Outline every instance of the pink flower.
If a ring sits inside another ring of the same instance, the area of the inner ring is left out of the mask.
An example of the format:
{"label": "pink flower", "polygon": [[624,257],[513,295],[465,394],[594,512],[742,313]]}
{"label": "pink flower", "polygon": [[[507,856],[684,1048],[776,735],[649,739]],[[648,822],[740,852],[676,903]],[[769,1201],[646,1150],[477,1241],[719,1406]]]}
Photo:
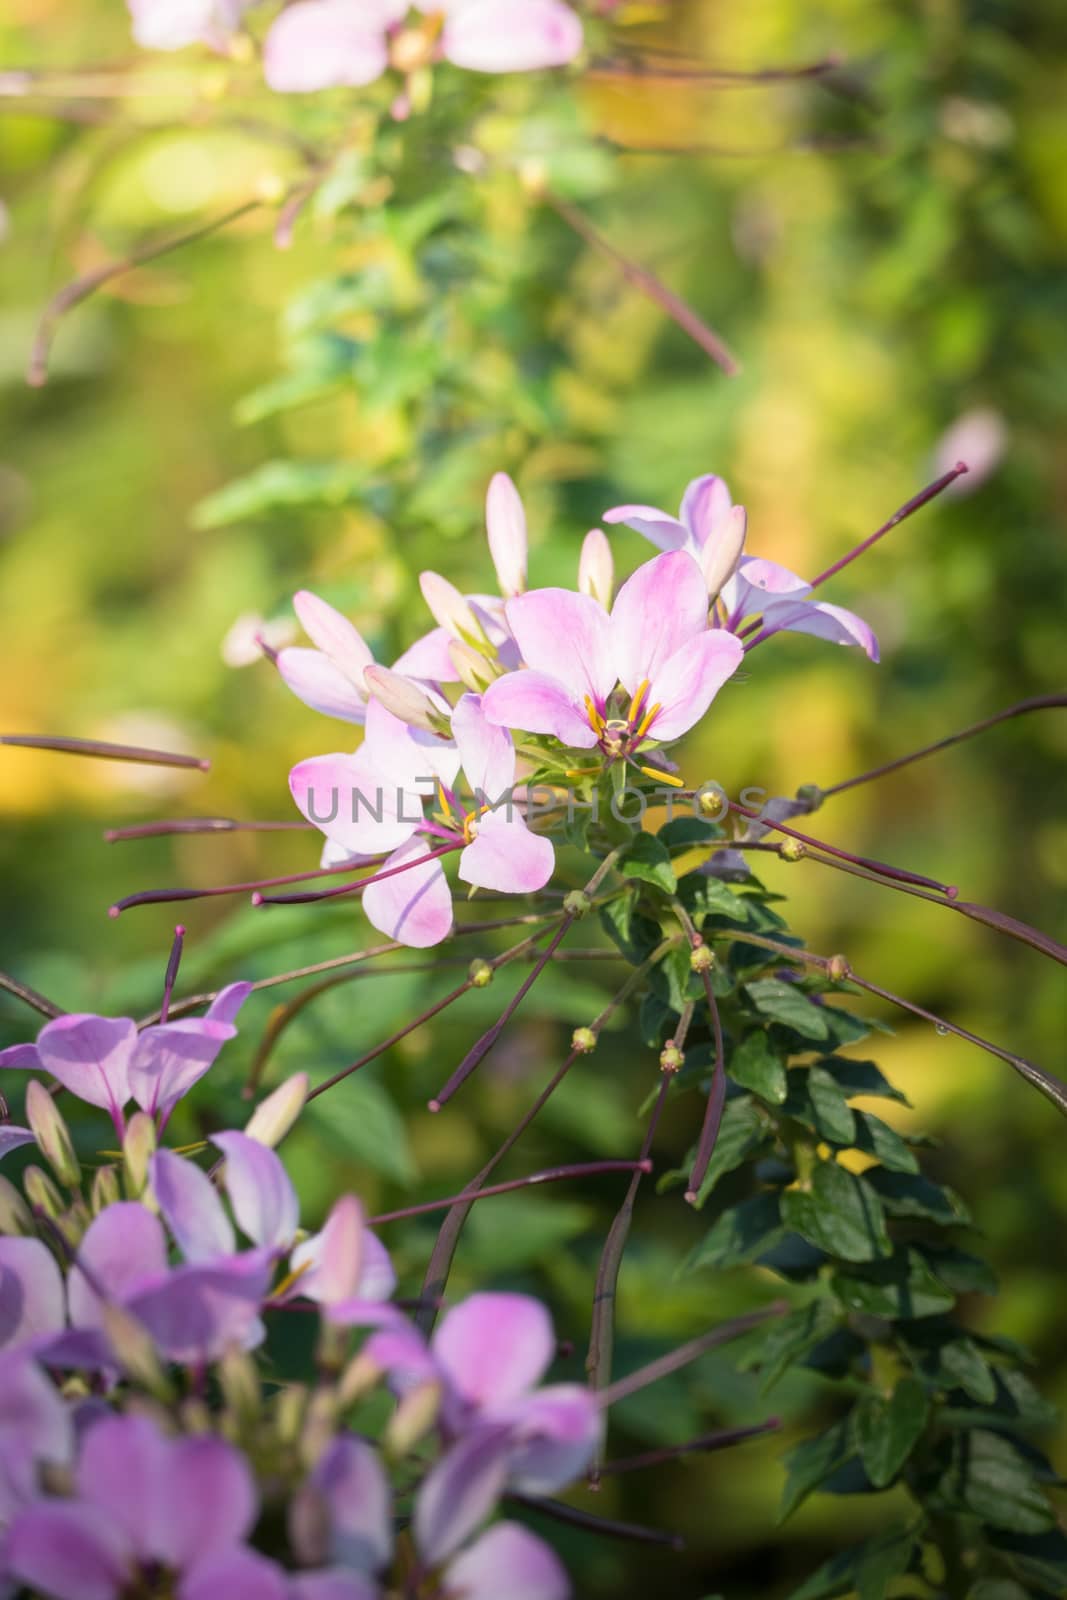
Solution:
{"label": "pink flower", "polygon": [[418,8],[428,15],[425,24],[400,33],[399,27],[410,8],[406,0],[299,0],[281,12],[269,31],[264,48],[264,72],[269,86],[280,92],[308,92],[333,87],[361,87],[378,79],[392,63],[405,72],[440,57],[469,70],[493,73],[528,71],[565,65],[576,57],[583,43],[580,19],[563,0],[418,0]]}
{"label": "pink flower", "polygon": [[[571,748],[599,747],[609,760],[632,757],[649,741],[666,742],[679,738],[703,716],[718,690],[739,666],[743,648],[728,631],[707,628],[708,597],[700,569],[691,555],[681,549],[658,557],[638,569],[621,588],[610,614],[592,596],[561,589],[534,590],[507,603],[507,620],[527,667],[494,681],[484,696],[484,714],[489,723],[553,736]],[[626,697],[616,698],[620,684]]]}
{"label": "pink flower", "polygon": [[164,1127],[175,1105],[212,1066],[224,1043],[237,1035],[234,1020],[252,988],[249,983],[235,983],[220,991],[204,1017],[157,1024],[138,1031],[131,1019],[72,1013],[59,1016],[42,1027],[35,1044],[17,1045],[0,1052],[0,1068],[28,1069],[48,1073],[84,1102],[108,1110],[122,1138],[124,1109],[131,1098]]}
{"label": "pink flower", "polygon": [[[553,871],[554,853],[550,840],[530,832],[511,799],[517,761],[509,733],[489,722],[476,695],[461,696],[451,715],[452,741],[407,725],[374,701],[368,709],[366,739],[355,755],[334,754],[303,761],[290,773],[290,787],[299,810],[327,837],[327,860],[361,861],[391,851],[376,878],[363,892],[363,906],[372,925],[391,936],[417,948],[437,944],[452,928],[452,896],[440,861],[432,853],[427,839],[460,849],[458,875],[464,883],[522,894],[542,887]],[[453,787],[462,767],[471,799],[461,800]],[[436,795],[439,808],[434,819],[424,816],[423,799]]]}
{"label": "pink flower", "polygon": [[223,49],[239,24],[242,14],[254,0],[128,0],[135,40],[144,48],[169,51],[179,49],[195,43],[204,43],[216,49]]}
{"label": "pink flower", "polygon": [[812,586],[783,566],[767,560],[742,555],[747,524],[743,508],[733,505],[725,482],[713,474],[692,480],[685,491],[678,518],[654,507],[634,504],[616,507],[604,513],[605,523],[624,523],[664,550],[687,550],[701,565],[710,595],[719,595],[725,625],[732,633],[740,630],[746,619],[761,618],[761,625],[747,630],[762,639],[780,631],[806,632],[843,645],[859,644],[873,661],[878,661],[878,644],[870,627],[857,615],[828,602],[811,600]]}

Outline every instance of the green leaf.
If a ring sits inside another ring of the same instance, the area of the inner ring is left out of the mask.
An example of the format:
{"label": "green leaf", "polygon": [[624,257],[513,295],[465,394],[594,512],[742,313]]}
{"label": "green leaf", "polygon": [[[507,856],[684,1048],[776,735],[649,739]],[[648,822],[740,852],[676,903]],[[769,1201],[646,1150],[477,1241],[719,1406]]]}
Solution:
{"label": "green leaf", "polygon": [[486,1272],[516,1272],[542,1261],[586,1231],[595,1217],[595,1209],[583,1203],[527,1194],[498,1196],[499,1203],[474,1206],[466,1226],[465,1247],[475,1269]]}
{"label": "green leaf", "polygon": [[840,1323],[840,1314],[829,1299],[819,1298],[793,1311],[773,1324],[756,1354],[756,1361],[761,1371],[761,1393],[766,1394],[788,1369],[824,1340]]}
{"label": "green leaf", "polygon": [[864,1180],[831,1161],[822,1161],[816,1166],[809,1189],[790,1188],[783,1194],[781,1208],[783,1222],[831,1256],[850,1262],[867,1262],[890,1254],[891,1246],[880,1201]]}
{"label": "green leaf", "polygon": [[915,1246],[926,1259],[939,1279],[950,1289],[959,1294],[972,1293],[995,1294],[999,1283],[991,1268],[977,1256],[940,1242],[923,1240]]}
{"label": "green leaf", "polygon": [[991,1531],[990,1542],[1002,1558],[1023,1582],[1061,1597],[1067,1587],[1067,1534],[1058,1528],[1037,1536],[1025,1536]]}
{"label": "green leaf", "polygon": [[924,1431],[929,1413],[928,1397],[923,1386],[916,1378],[904,1377],[897,1385],[890,1397],[874,1396],[860,1405],[854,1414],[855,1439],[863,1466],[872,1484],[879,1489],[887,1487],[895,1478]]}
{"label": "green leaf", "polygon": [[783,1230],[780,1215],[778,1194],[770,1192],[761,1192],[722,1213],[703,1240],[690,1253],[679,1270],[682,1275],[706,1267],[728,1267],[753,1261],[770,1249],[782,1236]]}
{"label": "green leaf", "polygon": [[690,816],[684,816],[670,819],[661,826],[657,836],[670,851],[683,850],[723,837],[723,831],[720,825],[702,817]]}
{"label": "green leaf", "polygon": [[821,1566],[809,1579],[789,1596],[787,1600],[827,1600],[855,1590],[862,1600],[883,1600],[890,1582],[908,1571],[916,1548],[915,1536],[909,1529],[870,1539],[848,1550],[837,1553]]}
{"label": "green leaf", "polygon": [[998,1433],[977,1429],[954,1437],[951,1463],[940,1479],[930,1500],[937,1508],[977,1516],[994,1528],[1021,1534],[1039,1534],[1055,1528],[1055,1516],[1044,1489],[1036,1480],[1033,1468],[1012,1442]]}
{"label": "green leaf", "polygon": [[899,1247],[890,1260],[874,1262],[862,1271],[837,1272],[833,1280],[834,1291],[849,1309],[888,1319],[913,1319],[939,1314],[951,1309],[955,1303],[955,1296],[934,1275],[918,1252]]}
{"label": "green leaf", "polygon": [[358,463],[323,463],[279,461],[269,462],[231,483],[199,502],[193,513],[193,526],[201,530],[218,528],[249,517],[311,505],[341,506],[356,499],[366,482],[368,468]]}
{"label": "green leaf", "polygon": [[746,984],[745,991],[759,1012],[782,1024],[807,1039],[822,1040],[828,1037],[828,1025],[820,1007],[816,1006],[807,995],[793,984],[774,978],[765,978]]}
{"label": "green leaf", "polygon": [[1010,1579],[985,1578],[973,1585],[968,1591],[966,1600],[1030,1600],[1029,1592],[1020,1584]]}
{"label": "green leaf", "polygon": [[769,1104],[780,1105],[785,1101],[787,1093],[787,1073],[785,1063],[774,1050],[766,1031],[761,1029],[749,1034],[731,1054],[727,1063],[728,1075],[741,1086],[754,1092]]}
{"label": "green leaf", "polygon": [[815,1439],[805,1441],[789,1452],[785,1458],[787,1477],[778,1517],[779,1522],[786,1520],[819,1484],[829,1477],[852,1453],[850,1418],[844,1418]]}
{"label": "green leaf", "polygon": [[641,1038],[645,1045],[652,1049],[658,1048],[662,1044],[668,1022],[672,1015],[671,1007],[655,994],[649,993],[643,997],[639,1014],[639,1023]]}
{"label": "green leaf", "polygon": [[721,1178],[741,1166],[748,1156],[765,1141],[768,1131],[766,1124],[750,1098],[744,1095],[728,1101],[724,1107],[718,1137],[695,1206],[700,1209]]}
{"label": "green leaf", "polygon": [[823,1068],[814,1065],[807,1074],[807,1088],[817,1130],[828,1142],[839,1145],[851,1145],[856,1132],[856,1118],[835,1078]]}
{"label": "green leaf", "polygon": [[892,1085],[874,1062],[828,1056],[820,1059],[818,1065],[832,1073],[838,1084],[849,1099],[864,1096],[891,1099],[905,1105],[909,1104],[906,1096]]}
{"label": "green leaf", "polygon": [[747,924],[752,921],[753,903],[749,897],[740,895],[719,878],[689,873],[683,880],[686,902],[690,909],[701,917],[712,917],[739,924]]}
{"label": "green leaf", "polygon": [[877,1158],[887,1170],[914,1174],[919,1171],[919,1163],[914,1153],[903,1138],[891,1127],[872,1113],[856,1110],[853,1142],[856,1148]]}
{"label": "green leaf", "polygon": [[993,1405],[996,1399],[997,1387],[993,1372],[972,1340],[965,1337],[942,1344],[939,1353],[939,1371],[953,1386],[961,1388],[975,1401],[983,1405]]}
{"label": "green leaf", "polygon": [[638,879],[651,884],[667,893],[673,893],[677,886],[677,881],[667,848],[656,836],[642,832],[635,835],[633,841],[620,860],[619,869],[623,876]]}
{"label": "green leaf", "polygon": [[616,896],[600,909],[601,924],[629,961],[636,965],[643,962],[660,941],[662,936],[659,925],[637,911],[640,891],[636,887]]}
{"label": "green leaf", "polygon": [[[301,1118],[302,1125],[312,1124],[322,1136],[355,1161],[360,1161],[398,1182],[411,1183],[415,1173],[404,1121],[390,1097],[379,1082],[364,1072],[355,1076],[307,1104]],[[324,1073],[318,1076],[321,1082],[328,1074]]]}
{"label": "green leaf", "polygon": [[866,1174],[867,1182],[878,1194],[887,1213],[894,1217],[926,1219],[945,1226],[961,1225],[970,1222],[970,1213],[962,1200],[950,1189],[937,1185],[923,1175],[877,1169],[873,1169]]}

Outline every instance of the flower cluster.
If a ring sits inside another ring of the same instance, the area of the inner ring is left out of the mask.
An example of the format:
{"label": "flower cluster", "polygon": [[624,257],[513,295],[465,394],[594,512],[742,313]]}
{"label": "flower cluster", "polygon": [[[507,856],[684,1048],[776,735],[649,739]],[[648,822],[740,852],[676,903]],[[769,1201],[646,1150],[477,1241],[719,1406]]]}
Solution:
{"label": "flower cluster", "polygon": [[877,642],[866,622],[842,608],[812,597],[812,586],[782,566],[745,554],[746,516],[716,475],[689,484],[678,519],[654,508],[627,504],[605,512],[605,523],[628,523],[663,552],[637,569],[614,593],[614,563],[604,532],[594,529],[583,542],[576,589],[527,589],[527,525],[522,503],[509,477],[497,473],[487,496],[487,532],[501,595],[463,595],[437,573],[422,574],[422,593],[437,624],[389,668],[379,665],[354,626],[322,600],[302,591],[293,604],[315,648],[285,648],[273,657],[287,685],[312,709],[365,726],[365,739],[355,754],[340,752],[303,761],[290,774],[291,791],[302,814],[326,835],[323,867],[382,863],[364,882],[363,905],[373,926],[406,944],[429,947],[448,936],[453,906],[441,857],[459,851],[458,877],[472,887],[514,894],[540,889],[553,871],[553,843],[527,826],[522,785],[516,788],[517,754],[530,771],[547,769],[561,778],[616,782],[629,770],[649,779],[677,783],[663,749],[695,727],[752,647],[780,631],[802,632],[861,648],[877,661]]}
{"label": "flower cluster", "polygon": [[[583,30],[576,13],[562,0],[413,0],[298,0],[280,11],[267,32],[263,50],[264,74],[269,87],[280,92],[310,92],[336,87],[363,87],[392,69],[408,78],[440,59],[476,72],[508,73],[562,66],[573,60],[582,47]],[[173,50],[198,43],[226,50],[255,0],[129,0],[135,38],[148,49]]]}
{"label": "flower cluster", "polygon": [[[51,1171],[31,1165],[21,1187],[0,1179],[0,1581],[25,1585],[51,1600],[116,1600],[131,1592],[196,1600],[245,1595],[280,1600],[370,1600],[392,1588],[395,1563],[410,1597],[455,1593],[490,1600],[506,1590],[528,1600],[564,1600],[570,1587],[553,1551],[514,1521],[491,1521],[504,1494],[546,1495],[568,1486],[588,1467],[601,1437],[601,1407],[585,1386],[541,1383],[556,1354],[551,1320],[541,1304],[525,1295],[477,1293],[446,1311],[428,1340],[393,1302],[396,1273],[354,1194],[339,1198],[318,1234],[301,1230],[297,1198],[276,1149],[305,1103],[307,1078],[292,1078],[260,1105],[245,1129],[214,1133],[206,1143],[215,1165],[157,1145],[158,1127],[190,1083],[168,1078],[164,1103],[131,1077],[131,1060],[167,1057],[156,1037],[169,1026],[196,1040],[245,997],[230,990],[210,1018],[137,1030],[121,1019],[81,1016],[50,1021],[34,1044],[3,1053],[0,1066],[50,1071],[59,1062],[62,1089],[111,1112],[123,1140],[117,1164],[97,1166],[89,1186],[54,1094],[36,1077],[27,1085],[26,1128],[8,1128],[0,1155],[32,1142]],[[319,1317],[319,1381],[315,1386],[264,1384],[253,1357],[270,1316],[297,1309]],[[385,1426],[360,1428],[360,1412],[384,1386],[394,1397]],[[121,1119],[133,1082],[135,1097],[157,1105]],[[221,1410],[204,1400],[217,1387]]]}

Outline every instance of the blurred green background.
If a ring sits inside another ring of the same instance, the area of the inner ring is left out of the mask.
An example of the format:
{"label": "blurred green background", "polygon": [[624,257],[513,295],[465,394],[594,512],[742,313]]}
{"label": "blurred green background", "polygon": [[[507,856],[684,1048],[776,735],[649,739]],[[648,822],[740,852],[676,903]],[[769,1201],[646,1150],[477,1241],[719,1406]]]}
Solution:
{"label": "blurred green background", "polygon": [[[111,900],[150,885],[222,883],[313,864],[307,838],[236,835],[105,845],[102,829],[168,815],[289,816],[285,774],[295,758],[344,746],[350,735],[295,703],[266,663],[232,667],[238,618],[287,619],[290,592],[306,584],[346,608],[386,659],[425,626],[415,576],[431,564],[465,589],[490,586],[481,504],[491,471],[510,469],[528,501],[534,582],[571,581],[581,539],[606,506],[628,499],[673,506],[691,475],[719,471],[749,510],[749,548],[811,575],[833,561],[958,455],[982,455],[986,469],[902,527],[826,591],[870,619],[882,641],[882,666],[798,635],[762,647],[685,750],[686,776],[787,794],[806,781],[829,785],[1025,698],[1063,686],[1067,571],[1067,45],[1059,0],[826,0],[624,8],[603,46],[616,63],[563,86],[443,76],[432,111],[373,161],[367,98],[328,96],[325,108],[269,105],[248,73],[188,56],[133,62],[121,6],[108,0],[9,0],[0,29],[0,68],[97,69],[91,87],[53,75],[27,100],[0,76],[0,596],[2,729],[127,740],[210,755],[207,777],[0,751],[1,964],[69,1009],[153,1007],[175,908],[105,916]],[[500,989],[474,995],[326,1101],[289,1148],[310,1214],[349,1182],[374,1206],[457,1188],[499,1141],[619,975],[592,965],[546,978],[491,1063],[445,1117],[429,1118],[424,1101],[500,1007]],[[1061,1323],[1067,1174],[1056,1113],[993,1059],[886,1012],[880,1062],[914,1102],[902,1117],[942,1139],[934,1167],[969,1199],[1004,1289],[974,1320],[1032,1345],[1051,1396],[1067,1403]],[[810,827],[843,846],[914,868],[1063,938],[1067,829],[1061,801],[1067,718],[1054,710],[1018,720],[904,773],[829,802]],[[760,870],[815,951],[844,950],[859,973],[1058,1071],[1067,1013],[1062,971],[961,917],[818,868],[766,860]],[[681,1557],[565,1540],[582,1593],[781,1593],[842,1538],[840,1501],[815,1499],[783,1530],[773,1530],[780,1441],[612,1485],[603,1509],[682,1529],[690,1545]],[[552,1294],[562,1335],[583,1344],[593,1261],[613,1197],[593,1185],[555,1200],[486,1202],[461,1248],[455,1286],[496,1279]],[[61,326],[46,388],[22,381],[36,321],[51,290],[153,230],[183,229],[293,179],[298,160],[275,131],[294,124],[313,142],[343,127],[353,152],[279,252],[270,208],[116,281]],[[747,1302],[753,1283],[672,1276],[698,1226],[677,1197],[648,1195],[622,1279],[622,1352],[690,1334]],[[189,905],[186,986],[269,973],[360,947],[368,930],[353,908],[267,913],[209,900]],[[654,1062],[628,1027],[611,1034],[507,1170],[635,1149]],[[309,1007],[271,1069],[348,1061],[459,977],[447,968],[354,980]],[[732,381],[517,180],[515,167],[533,155],[613,242],[680,292],[735,349],[744,371]],[[662,74],[668,59],[749,69],[814,60],[834,50],[846,64],[837,82],[732,87]],[[711,1360],[697,1369],[698,1427],[765,1412]],[[242,1039],[216,1071],[205,1123],[227,1114],[272,1002],[250,1005]],[[693,1424],[692,1381],[631,1410],[633,1447]],[[433,1233],[428,1224],[389,1237],[415,1286]],[[488,161],[485,175],[458,181],[447,154],[460,129]],[[688,1148],[694,1105],[682,1100],[663,1133],[666,1163]],[[0,1007],[4,1043],[27,1036],[32,1018]],[[625,533],[612,539],[624,565],[647,551]],[[793,1390],[770,1403],[790,1416],[812,1397]],[[655,46],[661,70],[623,70]]]}

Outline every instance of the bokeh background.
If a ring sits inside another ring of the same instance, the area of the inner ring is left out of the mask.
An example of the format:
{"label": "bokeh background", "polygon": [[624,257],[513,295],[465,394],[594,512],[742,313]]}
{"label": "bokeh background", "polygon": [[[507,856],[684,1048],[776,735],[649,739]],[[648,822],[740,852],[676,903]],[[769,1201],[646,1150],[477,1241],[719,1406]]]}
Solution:
{"label": "bokeh background", "polygon": [[[621,499],[674,505],[691,475],[720,471],[749,511],[750,548],[810,575],[834,560],[958,455],[982,468],[845,572],[827,594],[867,616],[882,639],[883,664],[797,636],[761,649],[685,751],[686,775],[781,794],[838,781],[1064,681],[1067,578],[1067,45],[1059,0],[765,0],[756,8],[699,0],[620,10],[596,71],[563,87],[444,77],[426,124],[441,146],[373,163],[369,111],[357,95],[316,108],[269,105],[244,70],[189,57],[134,60],[118,0],[8,0],[0,31],[0,728],[188,748],[213,760],[206,777],[0,750],[0,962],[68,1009],[152,1008],[175,918],[166,906],[106,917],[117,896],[162,883],[209,885],[312,864],[302,836],[227,835],[107,845],[102,830],[165,815],[288,818],[287,767],[349,737],[291,700],[266,662],[244,665],[252,617],[286,628],[291,591],[307,584],[348,610],[385,659],[425,626],[415,577],[430,564],[467,589],[489,584],[481,501],[492,470],[511,470],[528,501],[534,581],[571,581],[582,534]],[[500,988],[476,994],[324,1102],[289,1146],[310,1214],[345,1182],[376,1206],[458,1188],[505,1133],[618,974],[592,965],[549,975],[467,1096],[434,1120],[424,1102],[500,1004]],[[1003,1289],[973,1320],[1031,1345],[1050,1396],[1067,1403],[1062,1321],[1067,1170],[1057,1114],[995,1060],[885,1011],[878,1059],[914,1102],[899,1118],[939,1137],[934,1167],[968,1197]],[[831,800],[810,826],[841,845],[921,870],[1063,939],[1067,833],[1061,795],[1067,716],[1055,710],[1017,720],[900,775]],[[1067,1005],[1061,969],[957,915],[816,867],[760,863],[815,951],[844,950],[861,974],[1061,1072]],[[781,1593],[846,1537],[839,1501],[816,1499],[776,1530],[780,1440],[611,1486],[603,1509],[680,1528],[690,1542],[683,1556],[564,1539],[583,1594]],[[528,1285],[552,1295],[562,1332],[582,1347],[592,1268],[612,1197],[594,1186],[552,1200],[488,1202],[469,1227],[454,1281]],[[23,382],[36,321],[55,287],[153,233],[185,229],[294,180],[293,116],[306,142],[344,130],[351,149],[280,252],[271,207],[115,281],[60,326],[47,387]],[[750,1299],[753,1281],[674,1276],[700,1225],[673,1195],[648,1195],[622,1281],[620,1361],[691,1334]],[[267,973],[360,948],[368,929],[351,907],[265,913],[219,899],[188,905],[186,987]],[[522,1146],[508,1171],[636,1147],[654,1061],[628,1025],[613,1033]],[[458,976],[447,968],[357,978],[309,1006],[269,1069],[331,1069],[365,1050]],[[820,1401],[801,1385],[763,1402],[713,1359],[627,1414],[632,1447],[774,1408],[797,1420]],[[517,177],[532,159],[608,238],[685,297],[730,342],[744,370],[731,380]],[[731,86],[684,74],[696,62],[754,71],[832,53],[844,62],[834,81]],[[198,1112],[207,1125],[230,1110],[273,1001],[260,998]],[[433,1232],[420,1224],[389,1237],[415,1285]],[[685,1153],[694,1105],[681,1101],[664,1134],[664,1161]],[[483,169],[459,184],[447,156],[461,127]],[[1,1042],[27,1037],[33,1019],[4,1000]],[[623,564],[646,552],[625,533],[613,539]]]}

